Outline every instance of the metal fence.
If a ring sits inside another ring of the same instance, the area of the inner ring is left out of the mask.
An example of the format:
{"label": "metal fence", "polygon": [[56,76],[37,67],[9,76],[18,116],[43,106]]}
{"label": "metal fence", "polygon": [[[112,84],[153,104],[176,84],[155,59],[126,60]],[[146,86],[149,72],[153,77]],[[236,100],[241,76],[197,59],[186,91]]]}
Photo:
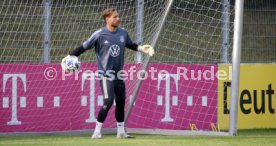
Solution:
{"label": "metal fence", "polygon": [[243,37],[242,46],[242,63],[276,63],[276,0],[245,0],[244,13]]}

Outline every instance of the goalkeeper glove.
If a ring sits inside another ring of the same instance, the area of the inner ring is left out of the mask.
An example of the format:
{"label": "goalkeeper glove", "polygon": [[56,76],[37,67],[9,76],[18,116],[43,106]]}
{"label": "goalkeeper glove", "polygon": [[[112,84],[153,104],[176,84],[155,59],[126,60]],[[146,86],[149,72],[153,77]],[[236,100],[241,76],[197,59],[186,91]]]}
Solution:
{"label": "goalkeeper glove", "polygon": [[152,46],[148,45],[142,45],[144,46],[139,45],[138,47],[138,51],[142,52],[151,56],[153,56],[154,52],[154,50]]}

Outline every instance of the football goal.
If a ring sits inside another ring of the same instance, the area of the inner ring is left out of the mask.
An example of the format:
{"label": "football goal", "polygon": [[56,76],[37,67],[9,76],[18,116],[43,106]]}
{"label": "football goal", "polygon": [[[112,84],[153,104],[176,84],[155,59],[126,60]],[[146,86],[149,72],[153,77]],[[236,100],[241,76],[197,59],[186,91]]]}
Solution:
{"label": "football goal", "polygon": [[[162,134],[175,135],[235,135],[237,131],[237,105],[242,22],[243,0],[236,1],[235,5],[227,0],[90,0],[0,0],[0,76],[1,80],[0,87],[0,134],[57,133],[93,132],[98,112],[102,105],[104,98],[100,88],[100,84],[96,77],[98,68],[94,49],[87,51],[79,57],[82,64],[78,72],[63,73],[60,65],[61,59],[91,36],[93,32],[105,26],[101,14],[104,9],[112,7],[118,10],[121,22],[120,26],[128,31],[130,38],[138,44],[149,44],[154,47],[155,53],[152,57],[126,48],[124,70],[128,73],[125,77],[126,91],[125,119],[127,132],[132,133]],[[115,110],[113,105],[103,126],[103,132],[114,132],[116,129]],[[219,90],[220,88],[225,89],[219,80],[231,80],[231,90]],[[228,64],[230,69],[224,72],[219,66]],[[228,116],[226,120],[220,121],[223,114]]]}

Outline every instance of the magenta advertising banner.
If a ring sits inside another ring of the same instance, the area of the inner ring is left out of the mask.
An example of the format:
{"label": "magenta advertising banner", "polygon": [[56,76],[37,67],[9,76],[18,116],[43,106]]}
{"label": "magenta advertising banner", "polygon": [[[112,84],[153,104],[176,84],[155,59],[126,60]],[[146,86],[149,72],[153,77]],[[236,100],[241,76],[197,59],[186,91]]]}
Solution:
{"label": "magenta advertising banner", "polygon": [[[100,88],[97,76],[97,65],[92,63],[83,63],[80,70],[74,73],[63,73],[59,64],[33,64],[0,64],[0,132],[45,132],[94,129],[95,124],[98,112],[103,103],[104,98]],[[147,71],[139,71],[139,65],[126,64],[122,76],[126,83],[127,95],[126,110],[129,104],[129,99],[133,98],[133,93],[139,80],[143,80],[141,85],[131,114],[127,124],[127,128],[143,128],[166,129],[172,129],[176,130],[189,129],[189,124],[195,124],[198,129],[206,130],[211,129],[210,123],[217,124],[217,85],[218,81],[216,77],[217,65],[181,64],[150,64]],[[110,110],[107,119],[105,120],[104,127],[109,128],[116,128],[116,121],[114,117],[114,105]]]}

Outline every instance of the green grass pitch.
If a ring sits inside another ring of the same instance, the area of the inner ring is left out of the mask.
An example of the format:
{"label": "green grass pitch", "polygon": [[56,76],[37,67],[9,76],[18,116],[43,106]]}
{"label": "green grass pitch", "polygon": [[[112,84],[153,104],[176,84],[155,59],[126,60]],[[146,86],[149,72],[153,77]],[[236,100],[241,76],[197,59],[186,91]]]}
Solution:
{"label": "green grass pitch", "polygon": [[57,136],[53,135],[49,136],[28,136],[6,137],[0,137],[0,145],[7,146],[62,146],[60,145],[69,146],[180,146],[184,145],[189,146],[197,146],[195,145],[204,146],[217,146],[233,145],[250,146],[257,146],[259,145],[264,146],[268,145],[275,146],[276,144],[276,129],[265,129],[263,130],[240,130],[237,136],[222,137],[216,136],[173,136],[151,135],[133,135],[137,138],[133,139],[116,139],[114,135],[104,135],[103,139],[93,140],[90,137],[90,135],[75,135]]}

